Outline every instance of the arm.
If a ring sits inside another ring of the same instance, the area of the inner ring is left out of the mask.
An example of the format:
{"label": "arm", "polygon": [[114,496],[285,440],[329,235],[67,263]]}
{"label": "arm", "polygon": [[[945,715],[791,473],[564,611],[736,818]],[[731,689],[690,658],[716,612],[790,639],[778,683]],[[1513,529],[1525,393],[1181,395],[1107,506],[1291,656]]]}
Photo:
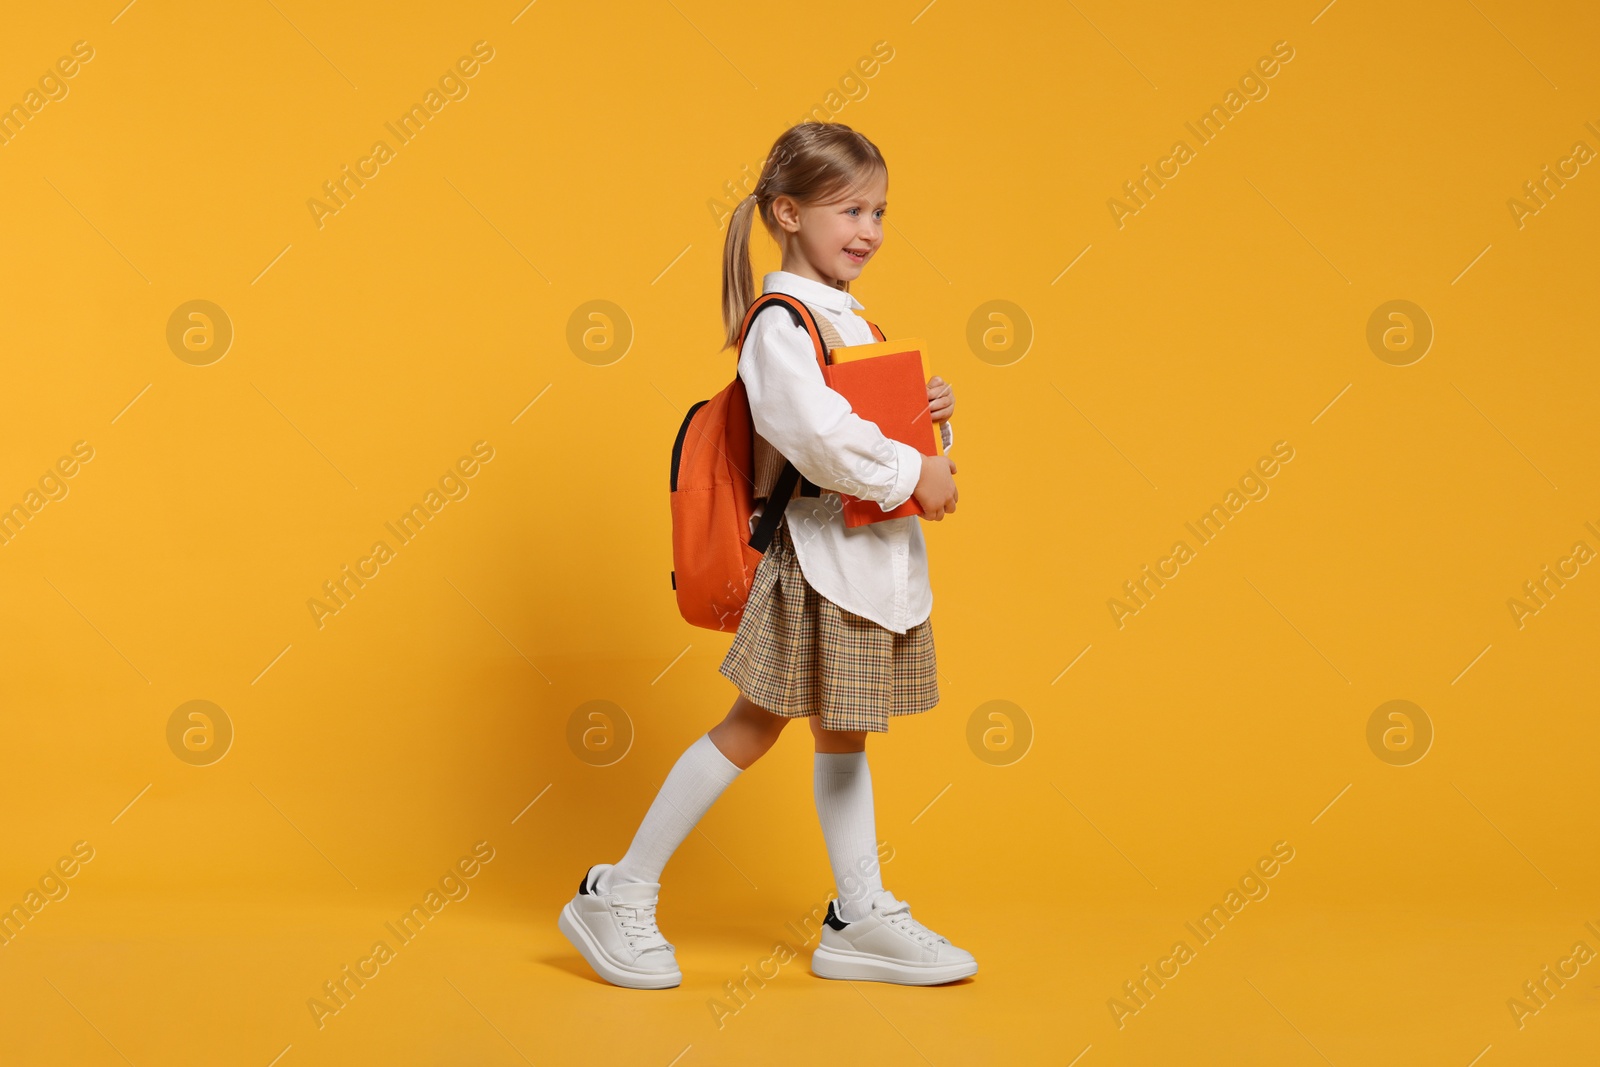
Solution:
{"label": "arm", "polygon": [[738,363],[738,373],[745,385],[755,428],[810,481],[821,487],[875,501],[886,512],[911,498],[921,474],[922,453],[911,446],[887,437],[871,422],[854,413],[846,398],[826,385],[809,335],[786,314],[766,309],[753,320]]}

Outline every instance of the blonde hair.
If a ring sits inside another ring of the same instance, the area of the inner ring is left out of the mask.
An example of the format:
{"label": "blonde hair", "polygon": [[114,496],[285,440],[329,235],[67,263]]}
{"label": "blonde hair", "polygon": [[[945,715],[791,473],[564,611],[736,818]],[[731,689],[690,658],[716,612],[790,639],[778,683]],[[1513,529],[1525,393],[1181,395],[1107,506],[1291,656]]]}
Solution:
{"label": "blonde hair", "polygon": [[[749,245],[753,216],[758,212],[768,233],[777,242],[780,230],[773,214],[773,200],[784,194],[805,205],[834,202],[880,173],[887,177],[887,167],[880,151],[868,138],[843,124],[809,121],[792,126],[777,138],[763,165],[755,190],[739,203],[731,216],[724,250],[722,300],[727,349],[738,344],[743,317],[756,296]],[[840,287],[848,292],[848,282]]]}

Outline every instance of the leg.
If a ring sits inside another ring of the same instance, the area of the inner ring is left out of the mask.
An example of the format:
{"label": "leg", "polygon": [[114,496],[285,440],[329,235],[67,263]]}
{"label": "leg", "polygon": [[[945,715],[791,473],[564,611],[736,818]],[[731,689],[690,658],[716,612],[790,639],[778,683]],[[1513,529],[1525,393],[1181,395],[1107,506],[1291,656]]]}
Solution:
{"label": "leg", "polygon": [[791,718],[772,713],[751,702],[740,694],[723,721],[708,732],[720,752],[741,770],[747,768],[771,748]]}
{"label": "leg", "polygon": [[820,715],[808,716],[815,741],[815,751],[821,753],[839,753],[864,751],[868,731],[836,731],[824,729]]}
{"label": "leg", "polygon": [[737,775],[773,745],[787,720],[746,701],[741,694],[723,722],[691,744],[674,765],[637,830],[625,856],[602,874],[598,886],[604,891],[624,882],[657,883],[669,858],[710,807]]}
{"label": "leg", "polygon": [[661,934],[655,920],[661,873],[674,851],[734,778],[770,748],[788,721],[739,697],[723,722],[695,740],[675,763],[641,823],[625,856],[617,864],[596,863],[585,873],[578,892],[562,911],[557,926],[600,976],[614,984],[634,988],[670,988],[682,983],[673,945]]}
{"label": "leg", "polygon": [[839,918],[849,923],[865,917],[871,909],[871,901],[883,890],[877,852],[872,786],[865,751],[866,731],[832,731],[823,729],[819,716],[811,717],[816,744],[814,771],[815,802],[836,882]]}

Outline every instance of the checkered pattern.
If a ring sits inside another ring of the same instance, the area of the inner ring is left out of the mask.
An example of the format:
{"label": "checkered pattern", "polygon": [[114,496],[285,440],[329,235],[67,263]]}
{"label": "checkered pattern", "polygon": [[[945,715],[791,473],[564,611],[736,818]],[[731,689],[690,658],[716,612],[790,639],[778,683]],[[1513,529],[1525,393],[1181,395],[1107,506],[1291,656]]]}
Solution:
{"label": "checkered pattern", "polygon": [[924,712],[939,702],[934,642],[929,618],[901,635],[842,608],[817,592],[805,581],[784,519],[758,567],[735,639],[719,669],[750,701],[772,713],[788,717],[821,716],[825,730],[887,732],[889,716]]}

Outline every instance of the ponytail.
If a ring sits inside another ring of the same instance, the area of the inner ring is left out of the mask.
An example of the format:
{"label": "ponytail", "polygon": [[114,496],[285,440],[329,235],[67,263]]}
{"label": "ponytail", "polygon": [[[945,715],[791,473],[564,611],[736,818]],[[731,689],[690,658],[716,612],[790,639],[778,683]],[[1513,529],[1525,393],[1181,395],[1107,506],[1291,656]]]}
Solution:
{"label": "ponytail", "polygon": [[722,304],[726,338],[724,348],[731,348],[739,343],[739,334],[745,312],[755,298],[753,274],[749,248],[753,219],[758,210],[758,197],[753,193],[739,202],[731,216],[724,251]]}

